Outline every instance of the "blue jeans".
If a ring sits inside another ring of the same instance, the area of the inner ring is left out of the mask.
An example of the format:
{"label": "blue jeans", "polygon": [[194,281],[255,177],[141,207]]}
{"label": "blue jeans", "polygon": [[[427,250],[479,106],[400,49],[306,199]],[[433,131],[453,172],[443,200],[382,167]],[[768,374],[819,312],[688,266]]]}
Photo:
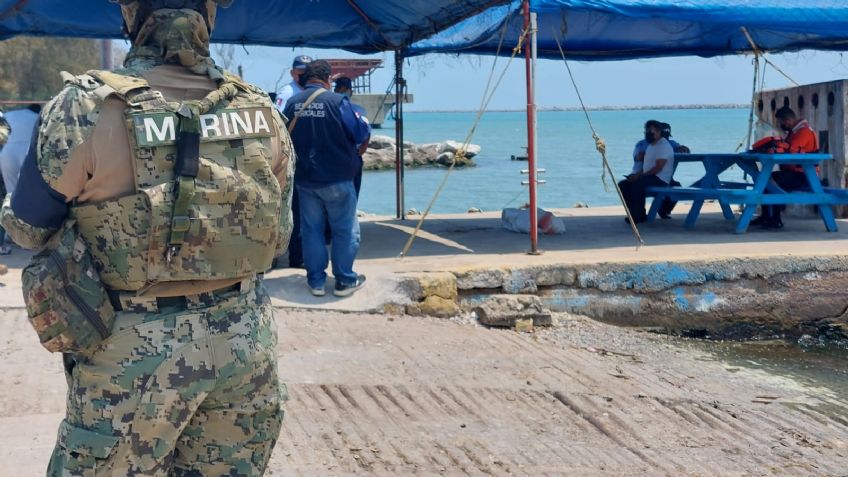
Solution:
{"label": "blue jeans", "polygon": [[308,285],[313,288],[322,288],[326,281],[327,275],[325,271],[330,260],[325,243],[325,230],[328,224],[332,237],[331,249],[332,271],[336,281],[345,284],[350,284],[356,281],[358,275],[353,270],[353,264],[359,249],[360,241],[360,229],[356,214],[357,202],[356,192],[352,180],[316,188],[309,188],[297,186],[300,204],[300,220],[304,262],[307,272]]}

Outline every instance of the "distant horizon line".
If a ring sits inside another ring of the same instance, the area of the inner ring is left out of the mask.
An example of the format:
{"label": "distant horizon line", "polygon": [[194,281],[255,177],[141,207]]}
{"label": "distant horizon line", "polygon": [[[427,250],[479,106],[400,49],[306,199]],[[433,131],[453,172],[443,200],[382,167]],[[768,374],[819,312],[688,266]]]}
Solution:
{"label": "distant horizon line", "polygon": [[[631,111],[654,110],[684,110],[691,109],[695,110],[706,109],[748,109],[752,105],[741,103],[729,103],[725,104],[697,104],[675,105],[646,105],[596,106],[586,107],[590,111]],[[445,113],[478,112],[474,109],[424,109],[420,110],[407,110],[406,113]],[[538,112],[568,112],[581,111],[582,108],[575,106],[561,107],[555,106],[553,107],[542,107],[538,108]],[[509,108],[505,109],[490,109],[485,112],[489,113],[514,112],[523,112],[527,110],[521,108]]]}

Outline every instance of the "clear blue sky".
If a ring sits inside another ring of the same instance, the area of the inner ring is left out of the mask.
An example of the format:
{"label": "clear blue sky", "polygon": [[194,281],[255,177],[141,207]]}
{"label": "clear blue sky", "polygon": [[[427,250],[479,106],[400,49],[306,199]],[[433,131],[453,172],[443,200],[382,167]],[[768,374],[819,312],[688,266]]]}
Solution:
{"label": "clear blue sky", "polygon": [[[572,66],[586,102],[590,106],[715,103],[747,103],[750,98],[753,70],[751,57],[730,56],[710,59],[689,57],[610,62],[573,62]],[[430,55],[408,60],[405,67],[410,91],[415,95],[415,102],[407,110],[453,109],[472,110],[478,107],[493,58],[486,56],[465,56]],[[246,79],[271,90],[282,72],[289,82],[288,72],[293,57],[298,54],[307,54],[316,58],[382,58],[387,65],[375,74],[372,81],[374,93],[385,91],[393,74],[393,54],[362,56],[338,50],[295,49],[248,46],[246,50],[238,45],[236,49],[236,63],[243,66]],[[801,84],[848,78],[848,60],[839,53],[811,51],[769,56],[771,60]],[[539,60],[537,101],[540,106],[577,106],[577,100],[561,61]],[[491,109],[515,109],[525,107],[523,62],[515,59],[491,104]],[[789,85],[787,80],[769,67],[766,76],[766,88],[776,88]],[[498,69],[507,63],[508,58],[500,58]]]}

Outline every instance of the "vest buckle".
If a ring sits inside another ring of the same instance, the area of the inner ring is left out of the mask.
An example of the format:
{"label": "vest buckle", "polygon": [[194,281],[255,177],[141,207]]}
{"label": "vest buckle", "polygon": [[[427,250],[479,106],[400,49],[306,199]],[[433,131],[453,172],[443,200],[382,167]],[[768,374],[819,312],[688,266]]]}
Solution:
{"label": "vest buckle", "polygon": [[157,90],[147,89],[148,90],[143,90],[137,94],[127,97],[125,101],[130,107],[143,107],[147,103],[155,103],[159,106],[159,103],[165,103],[165,99],[161,92]]}
{"label": "vest buckle", "polygon": [[190,218],[187,216],[173,216],[172,221],[171,230],[177,232],[187,232],[190,227]]}

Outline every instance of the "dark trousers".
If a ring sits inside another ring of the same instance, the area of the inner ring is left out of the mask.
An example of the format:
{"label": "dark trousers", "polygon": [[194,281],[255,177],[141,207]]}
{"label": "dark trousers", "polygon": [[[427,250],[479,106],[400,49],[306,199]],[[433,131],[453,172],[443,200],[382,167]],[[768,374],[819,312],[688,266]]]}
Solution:
{"label": "dark trousers", "polygon": [[[7,192],[2,174],[0,174],[0,197],[3,197],[5,199]],[[0,226],[0,247],[5,246],[6,233],[2,226]]]}
{"label": "dark trousers", "polygon": [[[666,197],[663,201],[658,211],[658,215],[661,217],[668,217],[671,213],[676,205],[677,202],[670,199]],[[673,187],[680,187],[682,184],[674,180],[672,180],[670,184]]]}
{"label": "dark trousers", "polygon": [[300,203],[296,186],[293,191],[291,204],[293,220],[292,225],[292,230],[288,250],[289,266],[295,267],[303,264],[303,251],[301,234]]}
{"label": "dark trousers", "polygon": [[665,187],[669,185],[660,179],[655,175],[646,175],[641,177],[634,181],[624,180],[618,183],[626,204],[634,221],[638,223],[646,220],[646,212],[645,208],[646,198],[646,189],[650,187]]}
{"label": "dark trousers", "polygon": [[353,180],[355,190],[357,199],[359,198],[361,187],[363,170],[360,168],[359,172],[356,175]]}
{"label": "dark trousers", "polygon": [[[784,190],[788,192],[794,191],[805,190],[809,190],[809,184],[804,173],[795,171],[779,171],[772,174],[772,179]],[[764,205],[762,208],[762,215],[771,219],[776,220],[780,219],[781,212],[784,206],[782,205]]]}

